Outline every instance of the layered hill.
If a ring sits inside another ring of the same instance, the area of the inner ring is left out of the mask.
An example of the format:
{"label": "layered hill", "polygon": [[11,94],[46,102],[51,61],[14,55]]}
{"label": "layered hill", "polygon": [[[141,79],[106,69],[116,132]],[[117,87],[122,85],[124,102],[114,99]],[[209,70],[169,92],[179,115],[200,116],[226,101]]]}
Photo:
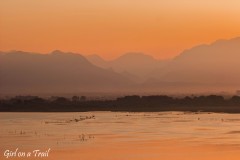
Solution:
{"label": "layered hill", "polygon": [[177,93],[194,92],[230,91],[240,90],[240,37],[228,40],[219,40],[211,44],[200,45],[184,51],[171,60],[165,61],[159,61],[150,56],[140,53],[128,53],[112,61],[106,61],[97,55],[85,57],[79,54],[70,53],[66,53],[59,51],[55,51],[49,54],[41,54],[13,51],[8,53],[0,52],[0,93],[23,93],[54,92],[58,93],[63,92],[133,92],[156,93],[169,92],[169,91]]}
{"label": "layered hill", "polygon": [[107,61],[103,59],[97,55],[93,55],[87,56],[87,59],[92,63],[98,66],[103,68],[107,68],[111,69],[116,72],[121,74],[130,79],[136,82],[142,82],[148,79],[155,70],[159,69],[164,66],[169,61],[160,61],[152,57],[152,56],[141,53],[137,53],[131,52],[133,53],[127,53],[113,60],[109,61]]}
{"label": "layered hill", "polygon": [[49,54],[40,54],[16,51],[0,54],[0,77],[1,93],[40,93],[71,92],[104,91],[124,90],[130,86],[133,83],[121,75],[110,70],[103,69],[92,64],[84,57],[79,54],[69,53],[64,53],[60,51],[55,51]]}
{"label": "layered hill", "polygon": [[165,67],[158,70],[154,72],[155,77],[147,82],[145,82],[149,85],[153,85],[154,82],[156,86],[166,86],[170,83],[170,86],[175,86],[175,88],[184,86],[186,88],[190,88],[194,86],[198,86],[201,90],[213,90],[213,88],[221,90],[236,89],[240,88],[240,38],[235,38],[230,40],[219,40],[211,44],[207,45],[200,45],[187,50],[186,50],[170,61]]}

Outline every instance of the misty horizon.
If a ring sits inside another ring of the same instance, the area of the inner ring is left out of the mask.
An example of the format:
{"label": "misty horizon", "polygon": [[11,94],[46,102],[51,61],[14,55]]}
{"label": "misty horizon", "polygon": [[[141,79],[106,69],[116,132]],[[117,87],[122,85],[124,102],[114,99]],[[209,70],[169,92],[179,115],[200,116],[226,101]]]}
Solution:
{"label": "misty horizon", "polygon": [[85,56],[80,54],[56,50],[48,54],[33,53],[21,51],[2,52],[0,60],[1,88],[1,94],[14,93],[72,93],[87,92],[136,93],[203,93],[215,92],[220,93],[228,92],[235,93],[240,87],[240,75],[239,77],[240,67],[238,62],[240,47],[240,37],[227,40],[218,40],[210,44],[200,45],[187,49],[174,58],[166,60],[158,60],[149,55],[141,53],[127,53],[111,61],[106,61],[99,56]]}
{"label": "misty horizon", "polygon": [[236,39],[240,39],[240,36],[235,36],[235,37],[228,39],[225,38],[217,39],[216,40],[209,43],[200,43],[192,46],[188,48],[186,48],[179,52],[174,56],[167,58],[158,58],[154,56],[150,53],[149,53],[142,51],[128,51],[121,54],[113,58],[106,58],[100,54],[96,53],[85,53],[68,50],[54,49],[50,50],[52,51],[46,52],[41,52],[30,50],[22,50],[16,49],[4,50],[0,50],[0,54],[4,54],[14,52],[22,52],[34,54],[50,54],[56,52],[68,53],[79,54],[86,57],[93,57],[95,56],[100,58],[105,61],[109,61],[107,62],[113,61],[122,57],[129,54],[135,55],[134,54],[138,55],[139,54],[147,56],[152,58],[158,61],[166,60],[170,60],[175,58],[182,54],[184,52],[193,48],[200,46],[207,46],[218,42],[232,40]]}
{"label": "misty horizon", "polygon": [[240,154],[240,47],[240,1],[234,0],[98,0],[0,0],[0,122],[1,126],[0,139],[1,159],[8,159],[85,160],[163,160],[240,160]]}

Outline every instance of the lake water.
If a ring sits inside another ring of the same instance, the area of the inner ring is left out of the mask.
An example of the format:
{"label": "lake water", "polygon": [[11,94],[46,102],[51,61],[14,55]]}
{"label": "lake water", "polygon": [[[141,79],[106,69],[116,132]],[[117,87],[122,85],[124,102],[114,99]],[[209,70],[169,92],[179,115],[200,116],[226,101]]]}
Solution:
{"label": "lake water", "polygon": [[[38,149],[44,151],[50,148],[49,156],[37,159],[79,159],[86,160],[105,159],[109,160],[138,159],[161,159],[168,160],[212,159],[231,160],[240,159],[240,114],[208,113],[174,112],[135,113],[120,112],[76,112],[72,113],[0,113],[0,139],[1,159],[6,159],[3,154],[7,150],[16,150],[26,152]],[[32,157],[26,158],[9,157],[8,159],[36,159]]]}

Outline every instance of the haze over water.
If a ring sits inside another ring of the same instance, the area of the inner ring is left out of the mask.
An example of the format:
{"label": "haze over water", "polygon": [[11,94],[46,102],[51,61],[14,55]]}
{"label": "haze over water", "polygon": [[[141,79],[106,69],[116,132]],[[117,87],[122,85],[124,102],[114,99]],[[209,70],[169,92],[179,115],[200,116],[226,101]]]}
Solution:
{"label": "haze over water", "polygon": [[[135,109],[141,112],[141,107],[146,111],[150,109],[179,110],[178,106],[191,111],[206,110],[221,112],[240,113],[240,18],[240,0],[104,0],[0,0],[0,111],[0,160],[8,159],[4,157],[4,150],[32,151],[38,149],[45,151],[51,149],[49,157],[40,159],[59,160],[233,160],[240,160],[240,114],[175,112],[134,113],[120,112],[88,112],[46,113],[51,111],[79,111],[104,110],[104,108],[115,109]],[[181,100],[163,95],[187,96]],[[32,156],[24,159],[37,159]],[[21,114],[14,111],[26,111]],[[43,110],[45,113],[34,113]],[[105,100],[109,98],[118,100]],[[205,97],[206,94],[214,94]],[[9,157],[9,159],[21,159]],[[128,97],[117,97],[123,95]]]}
{"label": "haze over water", "polygon": [[138,113],[116,112],[89,112],[79,113],[0,113],[0,117],[1,128],[0,139],[1,143],[0,148],[2,150],[18,148],[23,151],[38,149],[46,150],[51,147],[50,155],[47,159],[87,159],[91,160],[98,159],[165,159],[171,160],[176,159],[199,159],[203,160],[210,159],[230,159],[232,160],[240,158],[239,150],[240,148],[240,121],[239,114],[211,113],[158,112],[152,113]]}

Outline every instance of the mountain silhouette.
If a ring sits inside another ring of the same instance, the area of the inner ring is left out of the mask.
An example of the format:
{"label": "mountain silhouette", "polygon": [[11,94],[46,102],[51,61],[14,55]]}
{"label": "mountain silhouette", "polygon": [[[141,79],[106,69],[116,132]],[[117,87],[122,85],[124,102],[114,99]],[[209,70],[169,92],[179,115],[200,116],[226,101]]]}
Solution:
{"label": "mountain silhouette", "polygon": [[100,67],[105,68],[110,68],[116,72],[120,73],[125,76],[129,78],[138,82],[141,82],[149,78],[149,75],[151,78],[151,74],[154,70],[158,69],[163,66],[164,62],[156,60],[151,56],[142,53],[138,53],[130,52],[132,53],[127,53],[115,59],[110,61],[106,61],[104,60],[100,57],[96,55],[92,55],[87,57],[90,62]]}
{"label": "mountain silhouette", "polygon": [[[185,86],[192,87],[193,85],[198,86],[202,89],[211,90],[211,87],[217,88],[221,90],[236,89],[240,86],[240,38],[235,38],[230,40],[219,40],[211,44],[207,45],[200,45],[184,51],[179,55],[173,59],[163,68],[159,70],[154,72],[155,78],[154,82],[168,82],[175,83],[176,88],[180,86],[179,84],[185,84]],[[186,84],[191,84],[189,86]]]}
{"label": "mountain silhouette", "polygon": [[145,92],[157,93],[170,92],[181,93],[190,92],[233,91],[238,90],[240,86],[240,37],[228,40],[219,40],[211,44],[200,45],[184,51],[176,57],[170,60],[163,61],[159,61],[150,56],[140,53],[127,53],[112,61],[106,61],[97,55],[85,57],[79,54],[71,53],[66,53],[56,50],[49,54],[42,54],[14,51],[6,53],[0,51],[0,93],[23,93],[54,92],[58,93],[63,92],[129,92]]}
{"label": "mountain silhouette", "polygon": [[120,90],[129,87],[127,86],[133,83],[127,79],[119,74],[112,71],[100,68],[92,64],[84,57],[79,54],[70,53],[66,53],[59,51],[54,51],[49,54],[42,54],[30,53],[18,51],[13,51],[8,53],[2,54],[0,56],[0,71],[1,93],[46,93],[53,92],[51,93],[60,92],[73,92],[100,91],[111,91],[116,89]]}

